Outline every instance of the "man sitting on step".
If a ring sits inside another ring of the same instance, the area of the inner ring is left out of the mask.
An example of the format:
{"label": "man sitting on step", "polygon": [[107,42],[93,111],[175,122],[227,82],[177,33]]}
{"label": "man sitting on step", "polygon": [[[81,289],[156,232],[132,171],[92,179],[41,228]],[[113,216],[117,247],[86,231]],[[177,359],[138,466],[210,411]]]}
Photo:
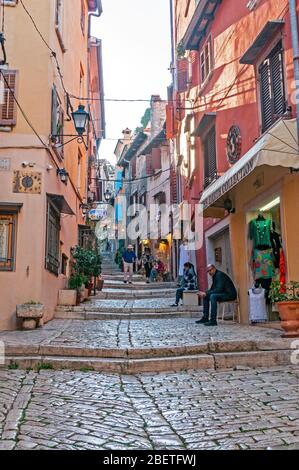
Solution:
{"label": "man sitting on step", "polygon": [[[206,292],[199,292],[199,296],[202,298],[204,303],[203,316],[201,320],[196,321],[197,324],[203,324],[206,326],[217,326],[217,302],[233,301],[237,299],[237,292],[235,287],[232,281],[229,276],[225,273],[216,269],[217,268],[211,264],[207,266],[207,271],[212,278],[213,279],[211,288]],[[210,302],[211,304],[211,320],[209,320]]]}
{"label": "man sitting on step", "polygon": [[172,307],[176,307],[178,306],[180,301],[183,297],[183,292],[186,291],[191,291],[196,290],[196,280],[195,271],[193,266],[190,262],[186,262],[184,265],[183,279],[182,283],[182,287],[178,288],[176,292],[176,300]]}

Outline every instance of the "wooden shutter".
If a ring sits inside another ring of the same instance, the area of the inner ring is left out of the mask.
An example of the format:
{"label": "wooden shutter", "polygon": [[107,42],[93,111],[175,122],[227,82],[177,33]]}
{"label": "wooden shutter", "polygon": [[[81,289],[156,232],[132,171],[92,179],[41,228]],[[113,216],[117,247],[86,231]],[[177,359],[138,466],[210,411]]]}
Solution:
{"label": "wooden shutter", "polygon": [[132,178],[135,178],[136,176],[136,156],[131,162],[131,170]]}
{"label": "wooden shutter", "polygon": [[275,121],[279,117],[283,115],[286,109],[285,89],[284,80],[283,53],[281,40],[260,67],[259,71],[260,75],[261,102],[262,114],[262,129],[264,133]]}
{"label": "wooden shutter", "polygon": [[175,168],[172,167],[170,170],[170,194],[171,204],[176,204],[177,202],[177,176]]}
{"label": "wooden shutter", "polygon": [[152,151],[152,166],[153,170],[160,170],[161,168],[161,148],[153,148]]}
{"label": "wooden shutter", "polygon": [[17,92],[17,70],[1,70],[5,78],[1,77],[1,86],[3,83],[3,100],[0,101],[0,125],[16,125],[16,103],[14,97]]}
{"label": "wooden shutter", "polygon": [[[58,115],[58,100],[57,91],[55,85],[53,85],[52,92],[52,102],[51,121],[51,132],[52,136],[55,136],[57,135]],[[53,140],[56,141],[56,138],[54,137]]]}
{"label": "wooden shutter", "polygon": [[177,61],[177,91],[180,93],[186,92],[188,87],[188,71],[189,67],[187,58],[184,58]]}
{"label": "wooden shutter", "polygon": [[152,154],[148,154],[147,156],[146,154],[146,174],[147,176],[152,175],[153,171],[152,164]]}
{"label": "wooden shutter", "polygon": [[273,103],[274,119],[276,115],[281,115],[285,112],[286,108],[285,93],[284,89],[283,62],[283,57],[282,46],[280,42],[273,52],[270,63],[271,67],[271,80],[273,95]]}
{"label": "wooden shutter", "polygon": [[174,112],[173,105],[171,104],[167,104],[166,107],[166,139],[170,139],[174,137]]}
{"label": "wooden shutter", "polygon": [[57,209],[53,207],[51,203],[48,202],[47,225],[47,235],[46,258],[46,269],[58,276],[59,273],[59,252],[60,230],[60,215]]}
{"label": "wooden shutter", "polygon": [[216,136],[215,127],[213,127],[208,133],[204,141],[204,149],[205,171],[205,186],[207,186],[215,180],[217,176],[217,170],[216,147]]}

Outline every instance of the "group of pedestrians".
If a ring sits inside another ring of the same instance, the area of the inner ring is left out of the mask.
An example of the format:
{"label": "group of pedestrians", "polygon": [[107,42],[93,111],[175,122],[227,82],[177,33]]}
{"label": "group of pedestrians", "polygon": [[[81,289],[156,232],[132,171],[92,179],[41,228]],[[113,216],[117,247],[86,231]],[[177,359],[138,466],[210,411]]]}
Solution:
{"label": "group of pedestrians", "polygon": [[[207,272],[212,279],[211,287],[206,291],[198,291],[198,295],[203,301],[203,317],[195,323],[207,326],[217,326],[217,310],[219,302],[225,302],[237,300],[237,292],[233,282],[227,274],[218,270],[213,264],[207,265]],[[178,307],[180,302],[183,298],[184,291],[195,291],[198,289],[194,265],[190,262],[185,262],[182,279],[176,293],[175,303],[171,307]],[[145,270],[146,278],[147,283],[157,279],[159,271],[163,267],[159,267],[159,262],[153,258],[150,249],[146,247],[140,261]],[[138,260],[132,245],[129,245],[123,254],[124,282],[132,284],[133,266]]]}
{"label": "group of pedestrians", "polygon": [[148,283],[157,281],[159,275],[165,273],[165,267],[161,260],[156,259],[152,256],[151,251],[148,247],[146,247],[142,256],[139,261],[136,255],[133,246],[130,244],[124,252],[122,256],[124,276],[124,283],[132,284],[132,278],[134,269],[134,265],[138,264],[138,267],[144,267],[146,278],[146,282]]}

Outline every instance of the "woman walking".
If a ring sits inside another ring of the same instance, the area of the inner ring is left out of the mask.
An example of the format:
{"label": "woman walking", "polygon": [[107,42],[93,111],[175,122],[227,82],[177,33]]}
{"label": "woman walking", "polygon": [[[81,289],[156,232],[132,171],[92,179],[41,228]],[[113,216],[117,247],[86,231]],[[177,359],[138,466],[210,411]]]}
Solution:
{"label": "woman walking", "polygon": [[150,281],[150,277],[153,265],[154,259],[152,255],[151,256],[151,252],[150,248],[146,247],[141,259],[143,266],[145,270],[146,276],[146,282],[149,283]]}

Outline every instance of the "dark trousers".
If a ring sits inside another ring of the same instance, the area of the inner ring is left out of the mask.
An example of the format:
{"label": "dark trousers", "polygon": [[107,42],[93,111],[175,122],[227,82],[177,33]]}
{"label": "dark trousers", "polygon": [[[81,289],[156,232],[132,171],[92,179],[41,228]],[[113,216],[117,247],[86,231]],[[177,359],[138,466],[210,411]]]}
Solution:
{"label": "dark trousers", "polygon": [[203,318],[207,320],[208,321],[209,319],[209,315],[210,305],[211,303],[211,321],[216,322],[217,320],[217,303],[219,302],[236,300],[236,298],[232,298],[232,296],[226,293],[220,293],[218,294],[209,294],[204,298],[203,307]]}
{"label": "dark trousers", "polygon": [[149,264],[148,263],[144,264],[144,265],[146,276],[146,278],[149,279],[150,277],[151,272],[152,268],[153,267]]}
{"label": "dark trousers", "polygon": [[180,288],[176,290],[176,304],[179,304],[179,302],[183,297],[183,293],[186,289],[184,288]]}

